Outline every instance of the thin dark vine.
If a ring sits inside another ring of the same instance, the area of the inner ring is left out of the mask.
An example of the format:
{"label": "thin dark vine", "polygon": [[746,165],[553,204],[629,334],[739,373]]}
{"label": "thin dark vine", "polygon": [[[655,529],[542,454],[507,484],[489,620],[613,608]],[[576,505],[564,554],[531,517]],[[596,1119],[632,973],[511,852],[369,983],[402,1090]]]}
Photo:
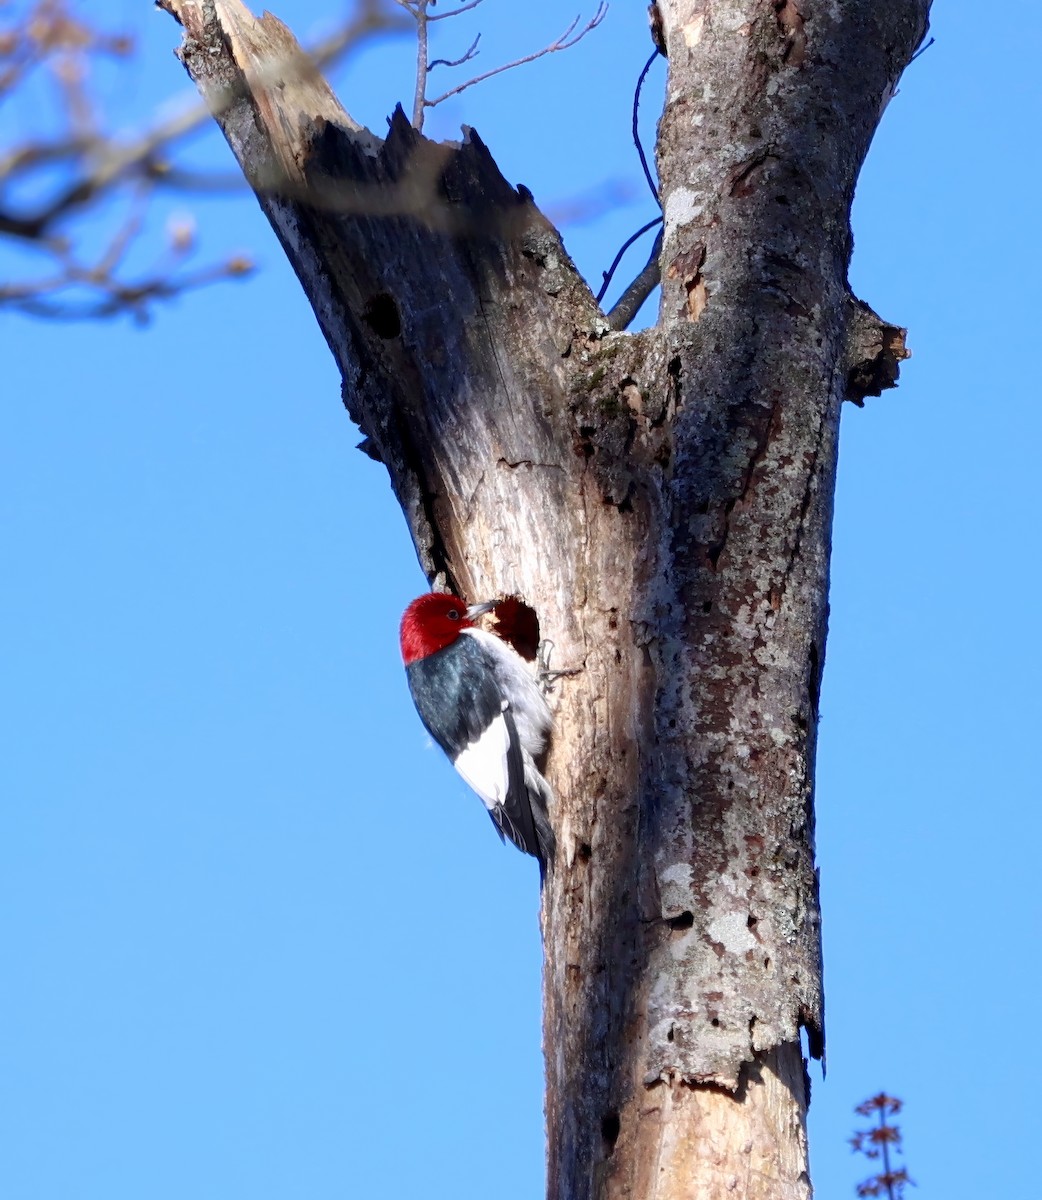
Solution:
{"label": "thin dark vine", "polygon": [[662,223],[664,217],[660,215],[640,228],[623,243],[608,270],[603,273],[603,283],[596,296],[598,303],[602,300],[610,284],[612,278],[627,250],[642,236],[651,229]]}
{"label": "thin dark vine", "polygon": [[642,87],[649,71],[659,54],[657,47],[647,61],[638,79],[635,91],[632,112],[632,137],[639,156],[643,171],[650,190],[657,204],[661,207],[660,197],[656,183],[652,175],[642,143],[639,131],[639,103]]}
{"label": "thin dark vine", "polygon": [[[661,208],[660,196],[642,144],[639,128],[639,103],[643,85],[653,63],[660,54],[660,50],[656,48],[645,64],[639,76],[635,89],[632,110],[632,136],[634,145],[637,151],[646,181],[657,205]],[[614,275],[627,251],[640,237],[663,221],[663,217],[659,215],[628,238],[619,250],[608,270],[602,273],[602,284],[596,296],[598,303],[602,301]]]}

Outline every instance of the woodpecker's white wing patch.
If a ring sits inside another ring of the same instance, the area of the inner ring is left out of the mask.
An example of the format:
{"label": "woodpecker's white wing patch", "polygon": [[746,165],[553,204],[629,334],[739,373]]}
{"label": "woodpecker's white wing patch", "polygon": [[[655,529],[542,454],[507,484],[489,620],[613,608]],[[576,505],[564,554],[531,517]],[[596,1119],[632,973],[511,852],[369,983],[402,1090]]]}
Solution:
{"label": "woodpecker's white wing patch", "polygon": [[509,783],[509,730],[505,719],[501,714],[486,728],[477,740],[468,744],[454,761],[455,768],[472,789],[478,794],[489,809],[504,804],[507,798]]}

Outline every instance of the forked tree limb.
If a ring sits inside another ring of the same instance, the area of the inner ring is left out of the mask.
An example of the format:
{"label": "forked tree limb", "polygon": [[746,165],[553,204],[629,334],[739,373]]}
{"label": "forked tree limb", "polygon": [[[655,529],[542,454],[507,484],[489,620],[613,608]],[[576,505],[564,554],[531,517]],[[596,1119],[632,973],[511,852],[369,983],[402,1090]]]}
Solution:
{"label": "forked tree limb", "polygon": [[289,34],[275,18],[253,19],[237,0],[161,0],[186,28],[182,60],[205,94],[223,98],[217,116],[301,280],[343,375],[345,403],[389,473],[428,576],[473,598],[516,593],[532,604],[561,665],[582,670],[559,684],[550,771],[559,856],[543,893],[549,1195],[553,1200],[808,1197],[801,1029],[814,1056],[823,1050],[819,914],[813,843],[813,765],[826,628],[829,547],[840,405],[873,363],[901,357],[894,336],[872,338],[847,288],[850,196],[882,107],[925,30],[928,0],[659,0],[660,34],[671,67],[657,156],[664,210],[660,324],[636,336],[614,332],[531,197],[508,186],[473,130],[459,146],[429,143],[398,112],[384,141],[360,129],[316,78],[282,89],[263,83],[265,62],[287,51]]}

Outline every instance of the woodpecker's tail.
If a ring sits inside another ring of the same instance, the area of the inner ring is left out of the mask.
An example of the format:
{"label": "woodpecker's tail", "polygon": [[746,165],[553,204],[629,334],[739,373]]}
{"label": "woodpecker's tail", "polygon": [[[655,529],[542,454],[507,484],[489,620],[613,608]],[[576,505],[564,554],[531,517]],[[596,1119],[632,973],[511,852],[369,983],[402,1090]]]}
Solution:
{"label": "woodpecker's tail", "polygon": [[552,791],[530,757],[525,754],[525,785],[532,817],[532,822],[536,837],[536,847],[532,852],[539,861],[541,878],[545,878],[547,868],[553,864],[556,852],[556,840],[549,818],[549,806],[553,799]]}
{"label": "woodpecker's tail", "polygon": [[541,879],[545,877],[546,867],[554,861],[556,843],[549,819],[549,805],[552,800],[552,793],[549,786],[538,770],[532,758],[521,746],[510,710],[505,708],[504,715],[508,731],[508,783],[505,800],[489,809],[500,836],[539,860]]}

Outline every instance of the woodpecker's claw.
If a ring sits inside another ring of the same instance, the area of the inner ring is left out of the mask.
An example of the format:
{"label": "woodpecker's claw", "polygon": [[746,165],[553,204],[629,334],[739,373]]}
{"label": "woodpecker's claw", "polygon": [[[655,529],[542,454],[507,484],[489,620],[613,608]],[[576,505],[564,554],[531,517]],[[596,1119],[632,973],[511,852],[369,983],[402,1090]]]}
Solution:
{"label": "woodpecker's claw", "polygon": [[541,676],[550,671],[549,664],[554,646],[553,640],[545,639],[539,642],[537,649],[537,660],[538,674]]}
{"label": "woodpecker's claw", "polygon": [[554,647],[552,640],[546,639],[539,643],[537,651],[537,682],[545,695],[553,691],[553,685],[558,678],[574,676],[580,674],[580,668],[551,670],[550,661]]}

